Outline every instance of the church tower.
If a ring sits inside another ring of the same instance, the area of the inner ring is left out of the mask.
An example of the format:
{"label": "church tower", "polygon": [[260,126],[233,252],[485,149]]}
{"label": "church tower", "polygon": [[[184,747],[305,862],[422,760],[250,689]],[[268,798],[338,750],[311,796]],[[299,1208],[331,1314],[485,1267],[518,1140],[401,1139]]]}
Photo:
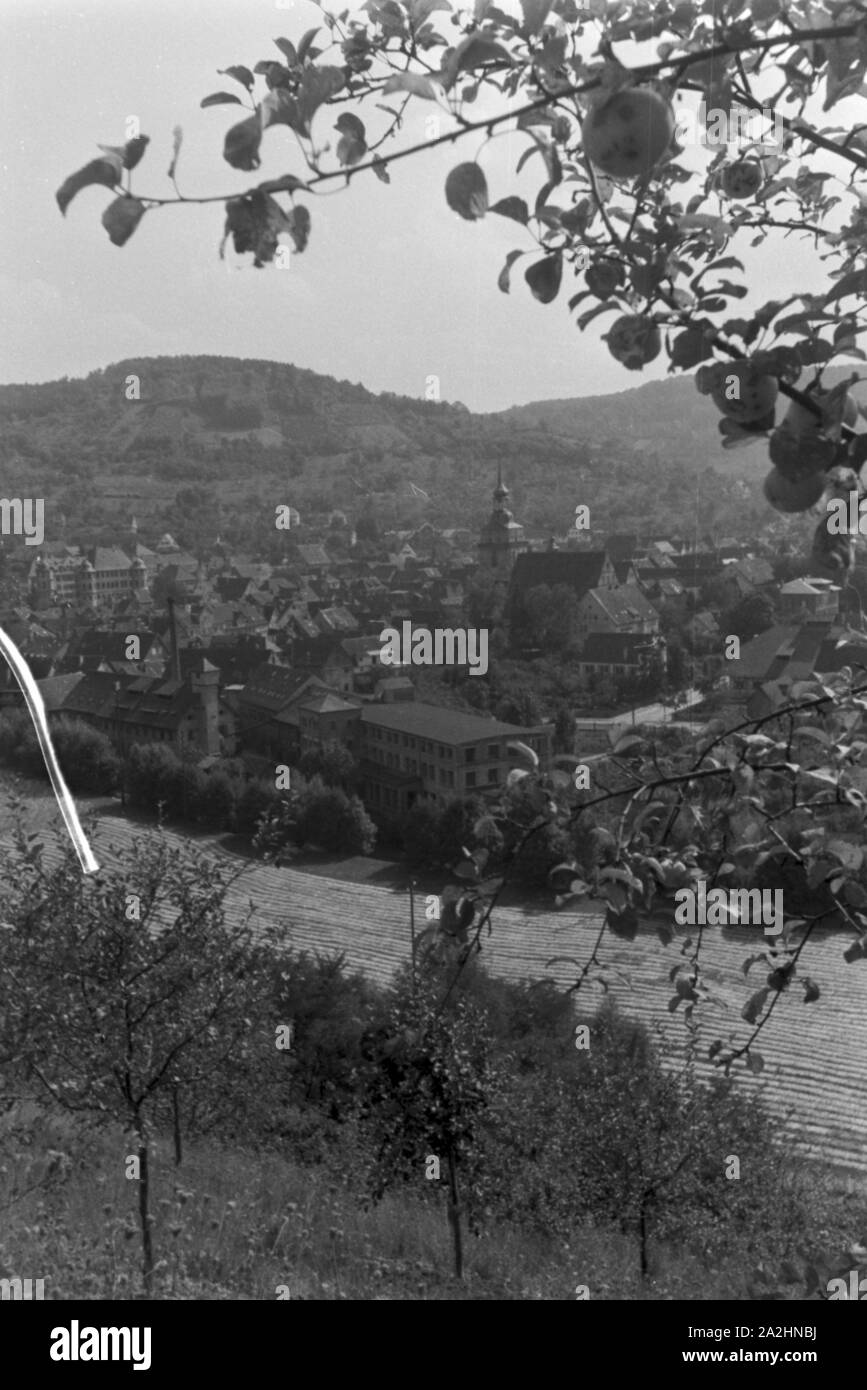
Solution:
{"label": "church tower", "polygon": [[502,469],[499,465],[497,485],[493,492],[493,507],[490,517],[482,529],[478,545],[480,565],[503,579],[507,579],[518,555],[528,548],[524,538],[524,527],[516,521],[508,507],[510,493],[502,478]]}

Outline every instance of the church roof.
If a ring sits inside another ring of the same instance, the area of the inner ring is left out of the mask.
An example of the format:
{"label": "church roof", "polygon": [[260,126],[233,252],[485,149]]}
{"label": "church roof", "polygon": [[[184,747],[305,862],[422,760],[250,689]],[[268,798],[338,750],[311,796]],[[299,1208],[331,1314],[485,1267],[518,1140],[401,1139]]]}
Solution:
{"label": "church roof", "polygon": [[553,551],[524,553],[517,557],[512,574],[512,581],[516,588],[526,590],[544,585],[552,588],[564,584],[574,589],[579,597],[598,587],[606,560],[606,551]]}

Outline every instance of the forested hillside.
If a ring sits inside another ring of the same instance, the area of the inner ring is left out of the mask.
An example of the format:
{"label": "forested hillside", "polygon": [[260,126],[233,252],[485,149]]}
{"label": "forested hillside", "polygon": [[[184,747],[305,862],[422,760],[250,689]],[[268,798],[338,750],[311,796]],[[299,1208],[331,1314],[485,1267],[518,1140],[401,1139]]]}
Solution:
{"label": "forested hillside", "polygon": [[502,463],[516,512],[527,525],[561,531],[578,502],[590,502],[592,528],[625,529],[639,525],[668,533],[679,523],[690,530],[711,525],[746,534],[769,518],[754,482],[747,497],[730,482],[763,471],[749,449],[724,454],[714,436],[716,420],[689,381],[671,381],[609,396],[534,405],[503,414],[473,415],[464,406],[368,392],[365,388],[281,363],[211,357],[160,357],[123,361],[81,379],[0,387],[0,457],[7,492],[44,496],[57,504],[68,530],[122,524],[131,510],[156,524],[167,523],[176,489],[191,482],[216,483],[238,540],[252,539],[261,486],[263,506],[277,495],[305,512],[342,508],[353,516],[372,509],[382,524],[411,526],[426,518],[440,525],[478,525],[488,513],[497,464]]}

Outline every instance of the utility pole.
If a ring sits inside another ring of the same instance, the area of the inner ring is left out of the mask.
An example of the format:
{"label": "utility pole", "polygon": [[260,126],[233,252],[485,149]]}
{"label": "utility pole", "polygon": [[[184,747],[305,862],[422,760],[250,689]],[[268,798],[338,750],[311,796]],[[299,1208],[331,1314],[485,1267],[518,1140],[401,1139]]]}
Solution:
{"label": "utility pole", "polygon": [[417,885],[416,880],[410,878],[409,887],[410,921],[411,941],[411,969],[412,991],[414,998],[416,991],[416,969],[415,960],[416,946],[414,912],[414,889]]}

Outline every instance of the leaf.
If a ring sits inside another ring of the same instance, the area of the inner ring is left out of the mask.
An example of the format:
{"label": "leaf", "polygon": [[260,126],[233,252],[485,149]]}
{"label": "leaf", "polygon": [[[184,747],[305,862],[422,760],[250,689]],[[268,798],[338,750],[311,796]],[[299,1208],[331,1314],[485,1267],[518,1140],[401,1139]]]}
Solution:
{"label": "leaf", "polygon": [[754,993],[743,1008],[741,1016],[748,1024],[755,1024],[763,1010],[770,992],[768,988],[762,988]]}
{"label": "leaf", "polygon": [[342,70],[334,66],[306,67],[297,95],[298,112],[300,120],[299,133],[308,135],[310,122],[317,109],[344,87],[345,79]]}
{"label": "leaf", "polygon": [[305,31],[297,46],[297,60],[299,64],[303,64],[310,51],[313,40],[320,31],[320,26]]}
{"label": "leaf", "polygon": [[174,179],[178,159],[183,139],[183,131],[181,125],[176,125],[173,129],[173,148],[172,157],[167,176],[170,180]]}
{"label": "leaf", "polygon": [[864,858],[863,850],[859,846],[841,838],[837,838],[828,841],[827,848],[829,853],[833,853],[844,867],[856,873],[861,868]]}
{"label": "leaf", "polygon": [[56,194],[56,199],[61,211],[64,216],[71,201],[82,188],[96,184],[112,188],[118,185],[121,179],[122,167],[121,157],[115,154],[92,160],[65,180]]}
{"label": "leaf", "polygon": [[335,128],[341,132],[341,138],[337,146],[337,156],[340,163],[345,166],[350,166],[359,162],[363,158],[367,151],[365,127],[360,119],[351,113],[342,113],[335,124]]}
{"label": "leaf", "polygon": [[809,977],[805,977],[802,981],[804,988],[804,1003],[807,1004],[817,1001],[820,997],[820,987]]}
{"label": "leaf", "polygon": [[252,72],[246,67],[242,65],[235,65],[223,70],[218,70],[219,75],[228,75],[245,87],[248,91],[252,91],[254,86],[254,77]]}
{"label": "leaf", "polygon": [[219,91],[208,96],[200,101],[200,107],[203,108],[224,104],[236,104],[243,105],[243,103],[237,95],[221,91]]}
{"label": "leaf", "polygon": [[492,63],[511,66],[513,61],[509,51],[496,40],[479,33],[473,33],[464,38],[457,46],[447,62],[445,70],[446,86],[451,87],[461,72],[474,70]]}
{"label": "leaf", "polygon": [[646,741],[637,735],[627,734],[617,738],[614,744],[612,751],[612,755],[622,755],[634,749],[644,748]]}
{"label": "leaf", "polygon": [[598,875],[600,883],[611,881],[623,884],[640,892],[643,888],[643,884],[637,877],[627,870],[614,867],[604,867]]}
{"label": "leaf", "polygon": [[528,761],[534,769],[538,769],[539,765],[539,758],[535,751],[523,742],[511,740],[507,745],[508,751],[514,753]]}
{"label": "leaf", "polygon": [[289,65],[294,66],[298,64],[298,55],[294,46],[288,39],[280,37],[274,40],[275,45],[281,50]]}
{"label": "leaf", "polygon": [[844,951],[843,956],[844,960],[849,964],[853,963],[857,960],[863,958],[867,953],[864,948],[867,941],[867,937],[863,937],[853,943]]}
{"label": "leaf", "polygon": [[526,226],[529,219],[529,212],[526,202],[519,197],[510,196],[500,200],[490,207],[489,211],[510,218]]}
{"label": "leaf", "polygon": [[669,356],[673,365],[682,370],[686,370],[713,356],[713,349],[709,334],[704,330],[692,326],[678,334],[672,341]]}
{"label": "leaf", "polygon": [[610,905],[606,913],[606,925],[612,934],[630,941],[634,941],[638,933],[639,921],[638,913],[633,909],[628,909],[621,911],[614,911]]}
{"label": "leaf", "polygon": [[509,293],[511,267],[518,258],[527,253],[519,250],[508,253],[505,264],[498,278],[498,288],[504,293]]}
{"label": "leaf", "polygon": [[373,171],[382,182],[389,184],[391,180],[386,164],[380,156],[374,155],[372,162]]}
{"label": "leaf", "polygon": [[536,35],[542,27],[551,8],[551,0],[520,0],[523,19],[523,31],[529,37]]}
{"label": "leaf", "polygon": [[110,203],[101,218],[102,224],[108,232],[111,241],[114,245],[123,246],[134,232],[146,210],[145,206],[139,199],[128,196],[120,196]]}
{"label": "leaf", "polygon": [[488,206],[488,190],[485,176],[479,165],[473,162],[467,162],[459,165],[450,171],[446,181],[445,190],[446,199],[450,207],[466,220],[479,220],[484,216]]}
{"label": "leaf", "polygon": [[525,279],[534,297],[544,304],[551,303],[556,297],[562,281],[562,256],[558,253],[546,257],[527,268],[525,272]]}
{"label": "leaf", "polygon": [[748,1069],[755,1074],[760,1074],[764,1068],[764,1057],[758,1052],[752,1050],[747,1054],[746,1063]]}
{"label": "leaf", "polygon": [[267,193],[287,192],[292,193],[300,189],[307,189],[308,185],[294,175],[288,174],[277,179],[267,181],[257,186],[260,192]]}
{"label": "leaf", "polygon": [[290,210],[286,217],[287,225],[286,229],[294,242],[296,251],[300,253],[304,251],[308,243],[311,227],[311,220],[309,212],[305,206],[296,206]]}
{"label": "leaf", "polygon": [[426,77],[419,74],[408,72],[394,75],[389,78],[382,89],[382,93],[386,95],[397,91],[405,91],[426,100],[437,100],[437,92],[432,82]]}
{"label": "leaf", "polygon": [[258,117],[252,116],[230,128],[225,137],[223,156],[225,160],[231,167],[247,172],[257,169],[260,164],[259,151],[262,135],[262,126]]}

